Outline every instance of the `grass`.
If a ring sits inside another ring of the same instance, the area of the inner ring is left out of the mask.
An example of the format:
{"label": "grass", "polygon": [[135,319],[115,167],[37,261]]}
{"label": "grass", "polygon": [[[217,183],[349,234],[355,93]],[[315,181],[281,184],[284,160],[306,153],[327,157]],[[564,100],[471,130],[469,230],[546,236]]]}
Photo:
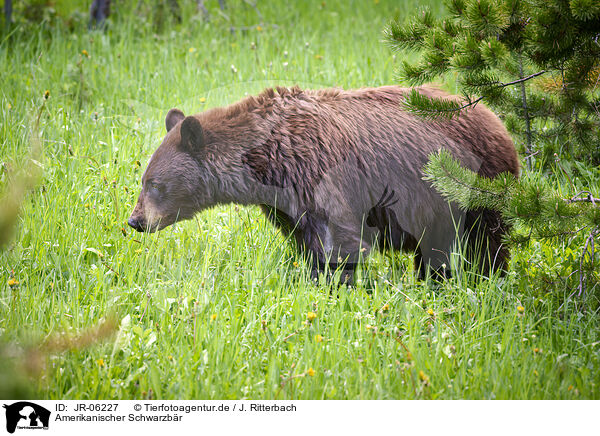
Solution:
{"label": "grass", "polygon": [[[0,257],[0,333],[4,344],[0,379],[14,384],[0,389],[1,396],[29,395],[52,399],[166,398],[350,399],[459,398],[532,399],[600,398],[599,316],[594,310],[578,310],[547,293],[533,292],[527,264],[547,247],[533,244],[529,251],[514,253],[513,271],[505,277],[483,277],[458,265],[454,278],[441,284],[415,280],[409,254],[371,256],[354,289],[311,283],[307,268],[290,245],[255,209],[224,205],[155,235],[138,235],[124,224],[136,201],[142,169],[164,134],[164,116],[171,106],[192,113],[235,101],[266,86],[298,83],[306,87],[341,86],[347,88],[395,83],[393,55],[382,42],[382,29],[389,19],[405,16],[423,1],[325,1],[261,7],[262,20],[246,2],[230,1],[224,16],[213,1],[209,24],[185,8],[181,24],[153,16],[150,7],[135,12],[121,5],[106,32],[88,32],[82,15],[86,2],[58,11],[38,27],[16,14],[17,25],[0,38],[0,160],[3,164],[2,185],[6,189],[10,169],[26,165],[35,118],[49,89],[39,128],[45,152],[32,163],[44,170],[38,187],[25,200],[14,238]],[[34,381],[28,392],[24,376]],[[558,290],[568,296],[573,289]]]}

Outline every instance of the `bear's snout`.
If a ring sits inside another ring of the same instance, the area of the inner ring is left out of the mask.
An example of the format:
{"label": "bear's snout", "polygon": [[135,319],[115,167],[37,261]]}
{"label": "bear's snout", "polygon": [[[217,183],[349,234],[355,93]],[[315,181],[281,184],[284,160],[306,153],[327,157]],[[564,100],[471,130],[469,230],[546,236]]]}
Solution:
{"label": "bear's snout", "polygon": [[144,232],[146,227],[144,223],[139,218],[135,218],[133,215],[129,217],[128,221],[128,225],[134,229],[139,232]]}

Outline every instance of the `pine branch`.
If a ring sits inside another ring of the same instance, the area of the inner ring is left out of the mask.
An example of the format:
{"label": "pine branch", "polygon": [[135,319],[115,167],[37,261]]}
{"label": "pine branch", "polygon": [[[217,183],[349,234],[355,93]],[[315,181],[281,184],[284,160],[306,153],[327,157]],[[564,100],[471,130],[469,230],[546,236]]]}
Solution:
{"label": "pine branch", "polygon": [[[451,118],[457,113],[463,110],[474,106],[486,97],[485,94],[473,100],[466,96],[467,102],[461,105],[458,101],[441,98],[429,98],[419,93],[416,89],[412,89],[410,93],[403,102],[404,107],[412,113],[429,118],[438,118],[440,117]],[[523,78],[510,82],[505,83],[497,82],[495,84],[489,83],[485,85],[500,89],[524,82],[545,73],[547,71],[541,71]],[[419,70],[411,70],[411,75],[418,77]],[[420,74],[424,74],[421,69]]]}
{"label": "pine branch", "polygon": [[[537,237],[548,239],[565,232],[565,228],[573,228],[579,225],[581,228],[598,226],[600,199],[595,198],[588,191],[583,191],[567,200],[550,188],[543,178],[536,176],[518,179],[510,173],[501,174],[493,179],[485,178],[466,168],[446,150],[442,150],[429,156],[430,160],[423,169],[424,175],[423,179],[430,182],[438,192],[450,201],[455,202],[463,209],[475,209],[482,208],[498,210],[507,221],[518,220],[535,231]],[[584,203],[592,203],[589,208]]]}
{"label": "pine branch", "polygon": [[504,83],[500,82],[491,82],[485,85],[480,85],[483,86],[489,86],[502,88],[525,82],[541,75],[545,74],[548,71],[544,70],[542,70],[538,72],[522,78],[509,82]]}
{"label": "pine branch", "polygon": [[388,42],[392,48],[397,51],[402,50],[420,50],[425,44],[424,39],[427,34],[435,25],[436,21],[433,15],[429,9],[425,8],[418,15],[414,17],[403,26],[396,22],[391,22],[384,30],[384,34]]}
{"label": "pine branch", "polygon": [[493,189],[491,181],[462,166],[447,150],[441,149],[436,153],[430,155],[429,161],[425,166],[423,170],[424,175],[423,180],[431,182],[432,186],[446,198],[457,203],[461,208],[466,209],[486,208],[497,209],[500,204],[504,203],[504,195],[507,187],[513,183],[514,176],[505,174],[496,180],[505,180],[501,189]]}
{"label": "pine branch", "polygon": [[[595,206],[596,206],[600,207],[600,198],[596,198],[592,196],[592,194],[588,191],[581,191],[569,199],[565,200],[569,203],[582,202],[587,202],[591,203]],[[585,198],[580,196],[584,194],[588,194]]]}
{"label": "pine branch", "polygon": [[442,117],[450,118],[464,109],[474,105],[483,99],[483,96],[474,101],[469,101],[467,104],[461,105],[459,101],[446,99],[444,98],[428,97],[422,94],[416,89],[413,88],[403,102],[404,107],[409,111],[423,117],[434,119]]}

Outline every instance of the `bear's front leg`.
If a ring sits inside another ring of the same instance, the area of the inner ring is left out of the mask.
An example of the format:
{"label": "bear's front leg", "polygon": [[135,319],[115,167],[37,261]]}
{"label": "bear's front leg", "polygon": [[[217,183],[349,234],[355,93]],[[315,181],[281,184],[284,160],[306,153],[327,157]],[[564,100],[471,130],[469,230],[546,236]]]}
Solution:
{"label": "bear's front leg", "polygon": [[325,273],[328,265],[330,273],[342,266],[340,284],[352,284],[355,270],[358,264],[361,255],[366,256],[371,248],[362,241],[360,227],[354,228],[346,224],[341,225],[331,221],[326,215],[306,211],[298,221],[295,235],[299,244],[308,256],[311,263],[311,279],[318,279],[319,273]]}
{"label": "bear's front leg", "polygon": [[318,279],[319,273],[326,271],[325,265],[329,262],[327,254],[330,250],[332,246],[331,241],[331,233],[328,227],[328,218],[323,214],[309,211],[305,211],[296,221],[293,231],[298,247],[311,266],[311,279]]}
{"label": "bear's front leg", "polygon": [[[311,266],[311,279],[314,281],[318,280],[319,274],[324,274],[329,271],[328,279],[331,279],[333,272],[337,270],[340,264],[333,262],[325,263],[312,260],[314,257],[309,257]],[[358,264],[347,262],[344,263],[341,272],[339,285],[343,284],[352,285],[354,282],[354,274]]]}

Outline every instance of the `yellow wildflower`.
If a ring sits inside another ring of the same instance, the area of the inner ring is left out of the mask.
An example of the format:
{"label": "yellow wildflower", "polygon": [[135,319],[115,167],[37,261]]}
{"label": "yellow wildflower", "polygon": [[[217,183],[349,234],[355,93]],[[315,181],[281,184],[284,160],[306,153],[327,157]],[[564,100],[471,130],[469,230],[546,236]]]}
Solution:
{"label": "yellow wildflower", "polygon": [[46,99],[48,99],[50,95],[50,91],[48,90],[47,89],[44,93],[44,99],[48,100]]}
{"label": "yellow wildflower", "polygon": [[204,103],[206,102],[206,98],[204,97],[202,97],[199,99],[200,103]]}
{"label": "yellow wildflower", "polygon": [[315,337],[316,342],[322,342],[323,340],[323,336],[319,334],[318,333]]}
{"label": "yellow wildflower", "polygon": [[99,367],[104,367],[105,365],[105,363],[103,359],[101,358],[96,361]]}
{"label": "yellow wildflower", "polygon": [[319,54],[317,54],[316,56],[315,54],[315,59],[320,60],[324,59],[323,58],[323,56]]}
{"label": "yellow wildflower", "polygon": [[8,281],[8,286],[12,287],[10,288],[16,287],[20,284],[19,283],[15,278],[10,278]]}
{"label": "yellow wildflower", "polygon": [[429,384],[429,378],[421,369],[418,374],[420,380],[425,384]]}
{"label": "yellow wildflower", "polygon": [[317,314],[311,311],[310,310],[307,314],[307,318],[309,322],[313,322],[317,317]]}
{"label": "yellow wildflower", "polygon": [[212,314],[210,318],[212,320],[210,321],[215,321],[217,317],[217,314]]}
{"label": "yellow wildflower", "polygon": [[264,29],[259,25],[257,27],[256,25],[256,30],[260,32],[261,31]]}
{"label": "yellow wildflower", "polygon": [[389,304],[386,303],[382,308],[381,310],[382,312],[386,312],[389,311]]}
{"label": "yellow wildflower", "polygon": [[434,316],[434,312],[430,307],[427,311],[427,314],[430,316]]}
{"label": "yellow wildflower", "polygon": [[89,52],[88,54],[87,50],[83,49],[85,50],[82,50],[81,54],[86,57],[89,57]]}
{"label": "yellow wildflower", "polygon": [[518,305],[520,306],[517,306],[517,311],[521,314],[523,314],[525,309],[522,305]]}
{"label": "yellow wildflower", "polygon": [[294,261],[293,264],[294,267],[298,267],[298,265],[299,265],[297,261]]}
{"label": "yellow wildflower", "polygon": [[192,53],[196,51],[197,50],[193,47],[190,47],[189,49],[189,53]]}
{"label": "yellow wildflower", "polygon": [[310,376],[311,377],[313,377],[315,374],[315,372],[313,368],[311,367],[307,370],[306,374]]}

